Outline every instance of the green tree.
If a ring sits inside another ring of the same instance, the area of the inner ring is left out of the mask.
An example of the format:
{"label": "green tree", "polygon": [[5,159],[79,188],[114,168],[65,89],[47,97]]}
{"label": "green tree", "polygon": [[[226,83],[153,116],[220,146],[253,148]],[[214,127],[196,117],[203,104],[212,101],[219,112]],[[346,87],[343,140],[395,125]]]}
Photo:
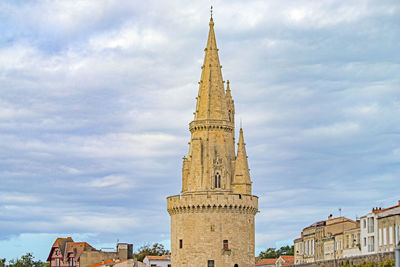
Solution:
{"label": "green tree", "polygon": [[0,267],[5,267],[6,265],[5,266],[6,260],[6,258],[1,258],[0,261]]}
{"label": "green tree", "polygon": [[[26,255],[21,256],[21,258],[15,259],[10,260],[8,264],[5,264],[5,258],[3,264],[2,266],[0,262],[0,267],[45,267],[46,263],[41,261],[41,260],[36,261],[35,262],[34,257],[31,253],[27,253]],[[2,258],[1,262],[3,260]]]}
{"label": "green tree", "polygon": [[263,259],[273,258],[277,258],[278,256],[277,257],[277,252],[275,248],[269,248],[265,251],[260,252],[259,257]]}
{"label": "green tree", "polygon": [[277,250],[274,248],[268,248],[267,250],[260,252],[259,257],[263,259],[272,258],[277,258],[282,255],[294,255],[294,246],[292,246],[286,245],[288,246],[284,246]]}
{"label": "green tree", "polygon": [[155,243],[151,246],[148,244],[146,244],[139,248],[137,253],[135,253],[135,256],[138,261],[143,261],[143,259],[147,256],[156,256],[169,255],[170,253],[170,251],[166,249],[165,249],[164,245],[163,245],[159,243]]}
{"label": "green tree", "polygon": [[288,246],[284,246],[280,248],[277,252],[277,253],[279,256],[282,255],[294,255],[294,246],[292,246],[286,245]]}

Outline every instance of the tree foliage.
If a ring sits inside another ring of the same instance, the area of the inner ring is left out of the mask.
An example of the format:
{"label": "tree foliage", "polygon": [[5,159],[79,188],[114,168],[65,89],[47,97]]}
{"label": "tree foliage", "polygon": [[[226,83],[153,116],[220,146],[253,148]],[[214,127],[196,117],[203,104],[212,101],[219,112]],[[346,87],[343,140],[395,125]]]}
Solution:
{"label": "tree foliage", "polygon": [[27,253],[26,255],[21,256],[21,258],[13,259],[10,260],[7,265],[5,258],[1,259],[0,260],[0,267],[49,267],[49,264],[41,261],[41,260],[36,261],[31,253]]}
{"label": "tree foliage", "polygon": [[138,261],[143,261],[143,259],[147,256],[156,256],[169,255],[170,253],[170,251],[166,249],[165,249],[164,245],[163,245],[159,243],[155,243],[153,244],[154,245],[146,244],[139,248],[137,253],[135,253],[135,256]]}
{"label": "tree foliage", "polygon": [[268,248],[267,250],[263,251],[260,252],[259,257],[263,259],[273,258],[277,258],[282,255],[294,255],[294,246],[292,246],[286,245],[288,246],[284,246],[277,250],[274,248]]}

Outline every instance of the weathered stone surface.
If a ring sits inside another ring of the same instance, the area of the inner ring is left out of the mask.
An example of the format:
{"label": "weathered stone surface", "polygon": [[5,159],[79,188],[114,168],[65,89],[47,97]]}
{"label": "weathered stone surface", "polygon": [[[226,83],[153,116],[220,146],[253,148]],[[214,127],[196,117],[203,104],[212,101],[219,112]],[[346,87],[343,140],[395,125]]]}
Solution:
{"label": "weathered stone surface", "polygon": [[213,260],[216,267],[229,266],[251,267],[255,265],[255,215],[258,211],[258,197],[252,195],[251,188],[251,182],[242,128],[241,128],[237,156],[235,156],[235,140],[234,105],[228,81],[225,92],[214,32],[214,21],[210,19],[210,29],[201,77],[194,120],[190,123],[189,127],[191,134],[188,157],[183,159],[182,176],[182,195],[171,196],[167,198],[167,208],[171,218],[171,266],[188,267],[207,266],[209,260]]}

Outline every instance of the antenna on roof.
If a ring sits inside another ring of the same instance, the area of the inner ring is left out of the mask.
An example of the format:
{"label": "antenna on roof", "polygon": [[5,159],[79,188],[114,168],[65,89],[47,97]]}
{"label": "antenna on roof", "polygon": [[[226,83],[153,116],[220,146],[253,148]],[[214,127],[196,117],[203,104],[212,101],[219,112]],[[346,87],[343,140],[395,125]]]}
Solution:
{"label": "antenna on roof", "polygon": [[341,217],[341,213],[342,209],[341,208],[337,209],[339,210],[339,217]]}

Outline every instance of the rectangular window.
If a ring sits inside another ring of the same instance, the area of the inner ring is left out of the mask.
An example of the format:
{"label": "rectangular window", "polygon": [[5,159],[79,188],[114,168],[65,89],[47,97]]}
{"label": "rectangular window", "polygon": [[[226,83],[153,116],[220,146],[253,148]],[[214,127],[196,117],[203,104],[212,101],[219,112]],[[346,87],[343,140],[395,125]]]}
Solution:
{"label": "rectangular window", "polygon": [[393,229],[391,225],[389,228],[389,244],[392,245],[393,243]]}
{"label": "rectangular window", "polygon": [[182,249],[183,247],[183,241],[181,238],[179,241],[179,248]]}
{"label": "rectangular window", "polygon": [[360,239],[361,241],[360,237],[360,233],[358,233],[357,236],[357,243],[361,248],[361,242]]}
{"label": "rectangular window", "polygon": [[349,248],[349,235],[346,235],[346,248]]}
{"label": "rectangular window", "polygon": [[374,231],[374,219],[375,218],[371,217],[369,218],[368,219],[368,233],[373,233]]}
{"label": "rectangular window", "polygon": [[208,267],[215,267],[214,262],[214,260],[208,260]]}
{"label": "rectangular window", "polygon": [[171,267],[171,264],[168,264],[168,267]]}
{"label": "rectangular window", "polygon": [[60,266],[60,259],[58,257],[56,260],[56,266]]}
{"label": "rectangular window", "polygon": [[383,245],[385,246],[387,243],[387,232],[386,228],[383,228]]}
{"label": "rectangular window", "polygon": [[364,247],[368,246],[367,245],[367,239],[368,238],[364,237]]}
{"label": "rectangular window", "polygon": [[379,228],[378,231],[378,242],[379,246],[382,246],[382,228]]}
{"label": "rectangular window", "polygon": [[370,236],[369,238],[368,236],[368,252],[373,252],[374,250],[374,236]]}
{"label": "rectangular window", "polygon": [[229,240],[223,240],[223,249],[225,250],[229,250],[228,241]]}
{"label": "rectangular window", "polygon": [[363,219],[363,227],[365,230],[366,226],[366,219]]}
{"label": "rectangular window", "polygon": [[315,246],[314,240],[312,240],[312,254],[313,256],[315,252],[314,248],[315,248],[314,244]]}

